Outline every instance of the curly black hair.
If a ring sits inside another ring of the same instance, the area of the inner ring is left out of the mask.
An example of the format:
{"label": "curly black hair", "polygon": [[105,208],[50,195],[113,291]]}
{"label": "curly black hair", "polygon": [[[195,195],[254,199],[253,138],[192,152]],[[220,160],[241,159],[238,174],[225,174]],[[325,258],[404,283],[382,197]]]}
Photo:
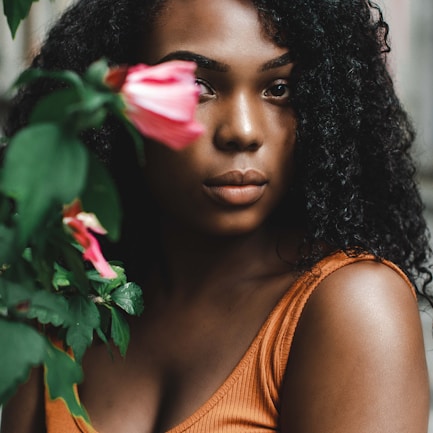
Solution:
{"label": "curly black hair", "polygon": [[[386,65],[388,27],[378,6],[367,0],[252,0],[267,32],[278,45],[288,47],[295,64],[291,77],[291,103],[297,115],[296,172],[292,193],[298,200],[298,217],[305,225],[303,256],[300,266],[309,267],[331,251],[344,250],[351,254],[367,252],[392,261],[402,268],[417,288],[418,294],[432,300],[427,289],[432,277],[428,264],[431,256],[428,230],[423,215],[423,206],[416,182],[415,166],[410,153],[415,134],[409,118],[397,96]],[[68,9],[51,30],[31,66],[47,69],[70,69],[82,73],[90,63],[103,57],[111,64],[134,64],[139,62],[140,45],[145,40],[144,32],[164,6],[165,0],[81,0]],[[115,247],[106,246],[114,256],[123,257],[133,273],[143,262],[143,235],[151,221],[143,222],[147,218],[156,218],[150,211],[142,216],[137,208],[133,184],[140,181],[140,167],[133,170],[135,154],[126,133],[112,119],[100,129],[86,133],[85,142],[111,169],[120,191],[125,212],[122,240]],[[39,97],[53,88],[53,83],[46,81],[23,90],[17,97],[5,129],[11,135],[25,124],[30,110]]]}

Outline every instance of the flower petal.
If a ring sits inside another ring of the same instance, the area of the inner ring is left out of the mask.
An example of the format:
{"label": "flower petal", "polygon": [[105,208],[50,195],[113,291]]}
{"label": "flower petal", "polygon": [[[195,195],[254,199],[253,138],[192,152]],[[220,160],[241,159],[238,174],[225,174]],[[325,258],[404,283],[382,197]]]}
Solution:
{"label": "flower petal", "polygon": [[186,122],[179,122],[171,120],[150,111],[143,111],[139,113],[128,113],[131,120],[142,134],[163,143],[174,150],[180,150],[184,148],[200,136],[204,132],[203,126],[194,121]]}
{"label": "flower petal", "polygon": [[103,256],[101,251],[100,246],[96,238],[92,234],[88,233],[88,238],[89,244],[88,248],[84,251],[83,258],[90,261],[98,272],[104,278],[115,278],[117,275]]}
{"label": "flower petal", "polygon": [[78,199],[73,201],[70,205],[64,207],[63,214],[63,222],[70,230],[74,239],[84,248],[83,258],[90,261],[103,278],[115,278],[117,275],[103,256],[100,247],[98,240],[89,232],[88,228],[92,229],[94,232],[104,234],[106,233],[105,229],[102,227],[94,214],[83,212],[81,207],[81,203]]}
{"label": "flower petal", "polygon": [[63,207],[63,216],[64,218],[71,217],[75,217],[78,213],[82,212],[82,208],[81,201],[78,199],[74,199],[73,202]]}
{"label": "flower petal", "polygon": [[143,64],[136,65],[129,68],[127,81],[135,82],[152,81],[159,82],[166,81],[170,82],[175,81],[190,82],[195,83],[194,73],[197,67],[194,62],[178,60],[174,60],[172,61],[165,62],[152,66],[150,66]]}
{"label": "flower petal", "polygon": [[76,215],[77,219],[82,222],[85,226],[86,227],[90,229],[94,232],[100,234],[106,234],[107,232],[104,227],[103,227],[94,213],[80,212]]}
{"label": "flower petal", "polygon": [[141,133],[174,149],[181,149],[193,141],[204,132],[204,128],[194,120],[195,110],[199,97],[199,89],[195,83],[195,75],[196,63],[181,60],[165,62],[154,66],[140,64],[129,68],[125,77],[123,68],[118,68],[107,75],[106,80],[107,84],[115,88],[119,88],[121,82],[124,81],[120,88],[120,92],[125,102],[125,114]]}
{"label": "flower petal", "polygon": [[195,84],[187,85],[180,83],[171,83],[153,84],[145,83],[141,84],[135,83],[127,83],[122,87],[122,92],[129,111],[137,107],[151,111],[172,119],[180,121],[186,121],[193,118],[199,95],[199,89]]}
{"label": "flower petal", "polygon": [[113,90],[116,92],[119,92],[125,81],[128,73],[128,67],[124,66],[114,67],[110,68],[104,79],[105,83]]}

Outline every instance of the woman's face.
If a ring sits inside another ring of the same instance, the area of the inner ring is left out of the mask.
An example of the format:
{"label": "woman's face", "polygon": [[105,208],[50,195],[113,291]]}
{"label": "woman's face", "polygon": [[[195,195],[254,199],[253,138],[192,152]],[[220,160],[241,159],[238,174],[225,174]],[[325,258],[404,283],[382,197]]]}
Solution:
{"label": "woman's face", "polygon": [[205,126],[206,132],[183,151],[174,151],[155,143],[150,143],[146,148],[146,176],[149,187],[169,219],[208,233],[226,235],[247,233],[259,227],[271,213],[285,194],[293,174],[293,156],[296,123],[294,113],[289,103],[288,82],[292,68],[287,49],[274,44],[265,33],[259,21],[257,11],[248,0],[169,0],[147,35],[142,62],[154,65],[164,59],[194,60],[197,64],[197,84],[202,92],[196,114],[197,120]]}

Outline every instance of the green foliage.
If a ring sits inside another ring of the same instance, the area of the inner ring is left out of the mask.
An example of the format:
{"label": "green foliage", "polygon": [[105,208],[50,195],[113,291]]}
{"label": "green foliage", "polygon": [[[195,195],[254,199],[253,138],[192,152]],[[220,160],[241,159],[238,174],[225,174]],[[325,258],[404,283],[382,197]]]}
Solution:
{"label": "green foliage", "polygon": [[[57,123],[38,123],[30,125],[15,135],[9,144],[9,150],[6,154],[3,169],[1,173],[1,190],[7,196],[14,199],[18,215],[16,244],[20,249],[28,241],[31,234],[47,221],[47,214],[51,209],[64,203],[68,203],[81,194],[83,189],[87,173],[88,159],[87,151],[76,136],[68,135]],[[28,187],[37,184],[38,188]]]}
{"label": "green foliage", "polygon": [[[111,264],[118,277],[111,279],[104,278],[83,259],[83,249],[65,228],[63,217],[64,206],[79,198],[86,213],[96,214],[111,240],[117,240],[120,235],[121,211],[119,198],[114,183],[105,167],[87,149],[80,138],[84,130],[100,127],[109,113],[119,117],[129,129],[131,125],[123,115],[123,100],[103,83],[103,79],[107,70],[106,62],[101,60],[92,65],[82,77],[70,71],[50,72],[35,69],[27,71],[17,79],[16,86],[22,86],[44,77],[60,80],[66,86],[40,100],[31,114],[28,125],[8,140],[0,175],[0,345],[1,349],[0,390],[0,404],[6,402],[14,393],[19,384],[25,381],[34,366],[44,366],[46,383],[51,398],[63,398],[72,414],[88,419],[85,410],[76,399],[74,388],[82,379],[81,360],[96,336],[109,346],[110,339],[124,356],[129,342],[129,327],[125,316],[142,314],[143,308],[142,294],[139,286],[128,281],[121,264]],[[54,346],[51,341],[59,342],[73,357]]]}
{"label": "green foliage", "polygon": [[[141,137],[129,121],[123,115],[123,100],[103,83],[108,64],[102,60],[91,65],[82,77],[71,71],[50,72],[36,69],[26,71],[15,81],[15,87],[26,85],[40,78],[48,78],[61,81],[64,87],[40,100],[32,112],[27,126],[11,138],[0,137],[0,141],[7,144],[3,164],[0,170],[0,348],[0,405],[6,402],[28,377],[33,367],[44,366],[46,385],[51,398],[62,398],[73,415],[89,420],[85,409],[76,398],[75,387],[83,378],[81,363],[84,354],[93,341],[95,334],[109,347],[110,339],[117,346],[121,354],[125,355],[129,341],[129,326],[124,314],[139,315],[143,310],[141,289],[136,284],[128,282],[123,268],[118,264],[112,266],[118,277],[109,280],[100,276],[96,270],[87,266],[82,257],[83,249],[63,227],[63,207],[79,197],[84,211],[96,215],[112,241],[119,240],[121,216],[120,201],[114,184],[107,170],[86,148],[80,138],[84,130],[100,127],[109,112],[122,120],[135,141],[138,159],[143,160]],[[3,0],[3,8],[12,37],[36,0]],[[67,353],[55,346],[62,344]]]}
{"label": "green foliage", "polygon": [[115,309],[111,307],[111,315],[112,323],[111,332],[111,336],[114,342],[119,348],[121,355],[124,356],[130,339],[129,327],[122,314]]}
{"label": "green foliage", "polygon": [[21,21],[27,16],[31,7],[32,3],[39,0],[3,0],[3,6],[4,14],[7,18],[8,23],[12,36],[14,37]]}
{"label": "green foliage", "polygon": [[112,292],[111,297],[115,304],[120,307],[129,314],[134,315],[140,315],[143,310],[142,293],[140,287],[133,283],[127,283],[117,288]]}
{"label": "green foliage", "polygon": [[79,295],[75,295],[69,299],[70,311],[72,315],[73,319],[71,324],[68,328],[66,335],[66,344],[71,347],[76,358],[80,363],[87,347],[93,342],[93,333],[96,328],[99,328],[100,322],[99,312],[92,300]]}
{"label": "green foliage", "polygon": [[45,361],[45,380],[51,399],[60,398],[64,400],[72,414],[76,416],[80,416],[89,421],[87,414],[83,406],[78,401],[72,385],[78,383],[82,380],[83,375],[81,367],[75,360],[63,351],[50,344],[46,352]]}
{"label": "green foliage", "polygon": [[50,324],[54,326],[60,326],[72,323],[73,316],[69,310],[69,306],[67,300],[63,297],[56,293],[50,292],[43,290],[36,290],[32,296],[28,298],[30,300],[29,309],[27,315],[28,319],[35,319],[40,323],[45,325]]}
{"label": "green foliage", "polygon": [[5,402],[14,392],[16,387],[27,378],[31,367],[38,365],[44,360],[48,344],[45,338],[29,325],[23,323],[4,320],[0,318],[0,346],[2,349],[0,375],[0,401]]}
{"label": "green foliage", "polygon": [[108,233],[109,238],[114,241],[118,240],[120,236],[119,226],[118,222],[121,218],[121,205],[113,181],[106,168],[92,155],[90,155],[86,183],[81,196],[84,209],[97,215],[99,220]]}

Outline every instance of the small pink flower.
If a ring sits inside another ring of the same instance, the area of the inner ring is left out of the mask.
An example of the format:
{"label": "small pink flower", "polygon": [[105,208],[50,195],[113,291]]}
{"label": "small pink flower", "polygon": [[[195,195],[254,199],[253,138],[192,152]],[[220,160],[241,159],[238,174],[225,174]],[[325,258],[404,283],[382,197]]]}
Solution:
{"label": "small pink flower", "polygon": [[105,79],[107,84],[122,95],[126,105],[125,114],[141,133],[164,144],[173,149],[179,150],[185,147],[201,135],[205,129],[194,119],[195,110],[199,96],[199,89],[196,85],[194,72],[197,65],[193,62],[175,60],[152,66],[142,64],[131,67],[119,67],[110,69]]}
{"label": "small pink flower", "polygon": [[63,222],[71,231],[74,238],[84,249],[83,258],[90,261],[103,278],[115,278],[117,275],[103,256],[98,241],[88,230],[89,229],[98,234],[106,234],[106,230],[102,227],[97,218],[93,213],[82,212],[81,203],[78,199],[73,201],[70,205],[64,207],[63,216]]}

